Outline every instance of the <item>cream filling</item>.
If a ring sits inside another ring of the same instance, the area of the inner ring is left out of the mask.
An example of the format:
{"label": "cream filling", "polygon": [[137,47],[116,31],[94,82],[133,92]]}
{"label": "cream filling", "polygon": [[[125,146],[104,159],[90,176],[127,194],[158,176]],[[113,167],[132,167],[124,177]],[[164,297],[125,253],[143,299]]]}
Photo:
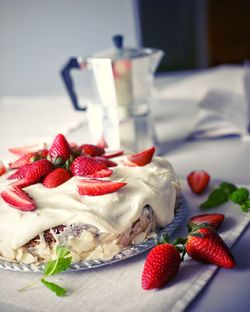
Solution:
{"label": "cream filling", "polygon": [[[23,212],[9,206],[0,197],[0,251],[4,255],[5,252],[17,249],[42,232],[53,227],[63,224],[73,224],[80,223],[93,225],[98,228],[101,232],[121,234],[127,230],[131,225],[135,221],[140,217],[142,210],[145,205],[150,205],[155,213],[157,222],[160,226],[164,226],[173,221],[176,196],[178,188],[177,178],[170,163],[166,160],[156,156],[151,163],[142,167],[132,167],[124,166],[120,160],[117,167],[112,168],[113,172],[109,180],[126,182],[128,184],[116,192],[100,196],[80,196],[77,191],[76,182],[80,177],[74,177],[57,188],[49,189],[44,187],[41,183],[35,184],[24,189],[35,201],[37,205],[37,209],[31,212]],[[0,179],[0,193],[9,182],[7,179],[8,174],[4,174]]]}

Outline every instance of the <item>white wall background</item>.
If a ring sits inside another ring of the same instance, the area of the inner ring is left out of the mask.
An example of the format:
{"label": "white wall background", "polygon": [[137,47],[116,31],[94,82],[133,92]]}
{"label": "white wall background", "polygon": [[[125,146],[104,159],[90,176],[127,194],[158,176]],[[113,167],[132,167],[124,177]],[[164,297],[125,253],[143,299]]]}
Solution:
{"label": "white wall background", "polygon": [[111,47],[111,36],[116,33],[124,33],[126,45],[137,46],[135,15],[134,17],[134,0],[0,0],[0,96],[9,95],[60,95],[65,93],[59,74],[59,71],[69,56],[84,56]]}

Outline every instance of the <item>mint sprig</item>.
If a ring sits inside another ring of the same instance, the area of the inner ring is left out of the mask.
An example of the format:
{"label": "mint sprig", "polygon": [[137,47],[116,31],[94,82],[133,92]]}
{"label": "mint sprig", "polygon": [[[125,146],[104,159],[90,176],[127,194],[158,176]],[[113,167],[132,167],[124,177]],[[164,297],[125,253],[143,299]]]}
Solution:
{"label": "mint sprig", "polygon": [[243,187],[239,188],[235,185],[231,183],[227,182],[222,182],[221,184],[210,193],[206,201],[202,202],[200,206],[201,209],[207,209],[211,208],[216,207],[229,201],[230,200],[240,206],[242,211],[247,213],[250,209],[250,204],[249,191],[245,188]]}
{"label": "mint sprig", "polygon": [[42,277],[41,281],[46,287],[52,291],[58,296],[60,297],[65,296],[65,295],[67,292],[67,290],[54,283],[50,282],[49,282],[43,278]]}
{"label": "mint sprig", "polygon": [[67,290],[56,284],[51,282],[47,281],[44,277],[49,277],[49,276],[57,274],[62,272],[69,268],[72,258],[70,255],[70,252],[66,247],[62,246],[57,246],[56,250],[57,258],[56,260],[49,261],[46,265],[44,269],[44,276],[41,280],[41,281],[46,287],[52,291],[58,296],[62,297],[63,296],[67,293]]}
{"label": "mint sprig", "polygon": [[[57,246],[56,251],[57,259],[55,260],[49,261],[46,265],[44,269],[44,275],[41,279],[41,282],[49,289],[54,292],[57,296],[61,297],[66,295],[67,293],[67,289],[62,288],[62,287],[55,283],[49,281],[44,278],[46,278],[52,275],[54,275],[64,271],[68,268],[69,268],[72,258],[70,255],[70,252],[66,247],[62,246]],[[18,290],[19,291],[25,291],[29,289],[37,283],[35,282],[30,285],[24,287]]]}

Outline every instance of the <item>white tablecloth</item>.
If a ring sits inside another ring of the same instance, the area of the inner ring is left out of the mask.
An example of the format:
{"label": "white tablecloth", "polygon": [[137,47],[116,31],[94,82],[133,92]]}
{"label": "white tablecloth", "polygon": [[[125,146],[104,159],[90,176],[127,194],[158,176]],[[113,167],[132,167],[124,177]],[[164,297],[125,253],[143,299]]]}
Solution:
{"label": "white tablecloth", "polygon": [[[160,291],[143,291],[140,285],[141,274],[146,255],[143,254],[132,259],[110,266],[93,270],[71,273],[65,273],[55,277],[55,281],[70,289],[70,294],[64,298],[57,298],[39,283],[40,274],[0,271],[0,311],[112,311],[183,311],[216,271],[216,266],[206,266],[190,260],[185,261],[177,277]],[[183,179],[192,169],[206,169],[214,179],[218,178],[241,184],[249,184],[250,168],[248,158],[250,151],[250,142],[237,139],[195,142],[185,142],[186,135],[192,128],[197,107],[197,100],[201,95],[200,88],[217,77],[218,83],[229,77],[234,79],[234,83],[240,87],[242,69],[238,68],[229,68],[222,68],[214,71],[205,73],[186,81],[190,89],[190,80],[195,79],[202,82],[197,88],[193,88],[193,98],[190,90],[184,100],[183,95],[188,90],[184,80],[178,83],[167,88],[164,84],[164,77],[158,80],[160,95],[153,105],[153,110],[158,138],[161,143],[161,151],[173,164],[178,175]],[[0,115],[1,155],[7,156],[6,149],[11,146],[33,144],[42,141],[50,141],[57,132],[67,133],[70,140],[80,143],[88,142],[89,137],[84,113],[75,113],[65,98],[9,98],[0,98]],[[226,205],[214,211],[221,211],[226,213],[227,217],[221,229],[221,233],[227,242],[231,246],[249,222],[249,215],[244,214],[230,205]],[[184,182],[183,189],[190,207],[189,216],[201,212],[196,208],[202,198],[192,195]],[[27,292],[20,293],[16,290],[36,280],[39,284]],[[184,224],[177,234],[186,233]],[[220,268],[220,272],[227,271],[225,274],[232,277],[232,273]],[[219,312],[226,306],[218,302]],[[233,270],[242,277],[240,268]],[[209,311],[209,302],[204,307],[204,311]],[[241,293],[247,291],[245,286]],[[231,311],[229,306],[226,311]],[[247,303],[243,302],[245,308]]]}

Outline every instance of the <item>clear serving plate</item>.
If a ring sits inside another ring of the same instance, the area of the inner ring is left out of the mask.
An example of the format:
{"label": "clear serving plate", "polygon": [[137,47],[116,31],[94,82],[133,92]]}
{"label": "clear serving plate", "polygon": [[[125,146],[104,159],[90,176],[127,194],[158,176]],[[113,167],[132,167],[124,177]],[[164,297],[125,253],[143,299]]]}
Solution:
{"label": "clear serving plate", "polygon": [[[155,239],[151,238],[141,243],[129,246],[125,248],[110,260],[102,260],[98,259],[94,260],[84,260],[80,262],[71,264],[70,268],[66,271],[75,271],[80,270],[91,269],[121,261],[137,255],[152,248],[155,244]],[[183,222],[188,208],[187,203],[183,195],[177,197],[174,220],[160,231],[157,235],[168,234],[170,237],[173,233]],[[28,272],[43,272],[44,265],[27,264],[7,261],[0,258],[0,268],[10,270]]]}

